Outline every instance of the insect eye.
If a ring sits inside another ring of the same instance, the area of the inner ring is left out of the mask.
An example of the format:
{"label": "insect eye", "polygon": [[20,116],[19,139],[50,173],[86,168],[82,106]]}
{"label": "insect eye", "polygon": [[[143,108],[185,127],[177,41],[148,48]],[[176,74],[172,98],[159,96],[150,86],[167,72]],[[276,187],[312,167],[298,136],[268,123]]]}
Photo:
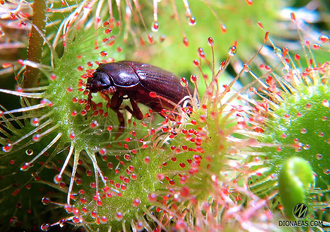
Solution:
{"label": "insect eye", "polygon": [[102,72],[98,72],[94,74],[94,78],[96,79],[99,84],[100,85],[104,87],[109,87],[111,84],[110,80],[108,75]]}

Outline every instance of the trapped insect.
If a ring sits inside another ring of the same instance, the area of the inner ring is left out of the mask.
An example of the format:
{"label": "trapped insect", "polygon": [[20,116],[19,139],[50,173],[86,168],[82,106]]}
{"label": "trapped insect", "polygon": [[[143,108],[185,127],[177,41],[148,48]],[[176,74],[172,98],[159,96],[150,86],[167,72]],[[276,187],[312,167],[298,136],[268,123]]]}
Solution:
{"label": "trapped insect", "polygon": [[[124,99],[129,99],[132,107],[132,110],[129,106],[125,106],[125,109],[131,113],[136,118],[140,120],[144,117],[137,103],[141,103],[149,107],[154,111],[160,114],[163,109],[173,110],[177,104],[183,104],[184,100],[193,94],[192,88],[182,86],[178,77],[171,73],[160,68],[148,64],[131,61],[120,61],[118,62],[102,64],[97,68],[92,77],[89,77],[85,88],[89,90],[89,104],[91,101],[92,93],[100,92],[103,97],[107,99],[110,104],[110,108],[116,112],[120,124],[119,129],[120,134],[124,131],[125,123],[124,117],[122,112],[120,112],[120,107]],[[152,97],[155,92],[158,97]],[[112,95],[111,99],[108,95]]]}

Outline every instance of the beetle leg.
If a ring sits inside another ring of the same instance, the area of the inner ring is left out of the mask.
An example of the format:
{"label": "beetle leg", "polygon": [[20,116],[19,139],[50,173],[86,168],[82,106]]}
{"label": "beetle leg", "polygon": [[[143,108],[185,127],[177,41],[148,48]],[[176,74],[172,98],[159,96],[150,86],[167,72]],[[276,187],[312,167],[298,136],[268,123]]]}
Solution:
{"label": "beetle leg", "polygon": [[133,116],[139,120],[142,120],[143,119],[143,115],[140,109],[135,101],[134,101],[131,97],[130,100],[133,110],[128,107],[130,106],[125,106],[125,109],[130,112]]}
{"label": "beetle leg", "polygon": [[100,92],[100,96],[104,99],[108,101],[106,102],[110,102],[110,99],[108,95],[104,93]]}
{"label": "beetle leg", "polygon": [[120,125],[119,123],[118,134],[116,137],[118,137],[124,132],[125,126],[125,120],[123,115],[119,110],[118,108],[117,110],[113,110],[117,113],[117,118],[118,118]]}
{"label": "beetle leg", "polygon": [[120,107],[123,101],[122,95],[121,97],[119,93],[120,92],[116,92],[112,97],[110,103],[110,108],[116,112],[119,123],[118,135],[115,137],[119,137],[124,131],[125,125],[125,120],[123,115],[119,110]]}
{"label": "beetle leg", "polygon": [[87,103],[90,107],[91,105],[92,95],[91,90],[88,95],[88,103]]}

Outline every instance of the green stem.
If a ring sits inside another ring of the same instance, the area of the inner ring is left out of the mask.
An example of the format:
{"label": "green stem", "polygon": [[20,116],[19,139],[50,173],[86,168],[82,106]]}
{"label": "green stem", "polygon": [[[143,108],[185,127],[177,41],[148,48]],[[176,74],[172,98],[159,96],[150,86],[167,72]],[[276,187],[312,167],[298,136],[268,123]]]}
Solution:
{"label": "green stem", "polygon": [[[41,32],[45,32],[46,18],[46,5],[47,0],[36,0],[33,4],[33,22],[34,26],[32,26],[31,31],[31,35],[29,39],[28,56],[28,60],[36,63],[40,63],[41,61],[43,46],[43,38],[35,28],[36,26]],[[33,68],[29,66],[27,66],[24,76],[22,84],[22,88],[29,88],[37,86],[38,80],[38,75],[39,71],[37,68]]]}

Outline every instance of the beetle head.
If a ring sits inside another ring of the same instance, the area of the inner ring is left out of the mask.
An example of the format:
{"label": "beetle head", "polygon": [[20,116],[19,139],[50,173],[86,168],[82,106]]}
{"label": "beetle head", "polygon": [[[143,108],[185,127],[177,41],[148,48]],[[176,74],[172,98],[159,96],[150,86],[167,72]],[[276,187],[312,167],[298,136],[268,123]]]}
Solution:
{"label": "beetle head", "polygon": [[93,76],[88,78],[86,86],[86,89],[90,90],[90,92],[95,93],[101,91],[106,91],[110,89],[112,90],[113,88],[114,87],[112,82],[108,75],[104,72],[100,71],[96,71],[93,75]]}

